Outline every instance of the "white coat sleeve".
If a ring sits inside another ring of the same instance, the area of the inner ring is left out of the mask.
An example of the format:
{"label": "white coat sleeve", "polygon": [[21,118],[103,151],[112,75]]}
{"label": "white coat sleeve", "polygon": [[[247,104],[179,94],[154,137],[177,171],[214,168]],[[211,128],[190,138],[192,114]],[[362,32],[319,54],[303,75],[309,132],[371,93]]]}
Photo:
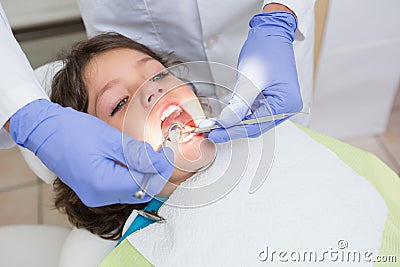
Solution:
{"label": "white coat sleeve", "polygon": [[0,3],[0,88],[0,148],[5,148],[10,147],[13,143],[10,137],[3,127],[9,118],[22,107],[31,102],[37,99],[44,98],[48,98],[46,94],[39,84],[25,55],[13,35],[4,11]]}
{"label": "white coat sleeve", "polygon": [[296,14],[298,21],[298,32],[304,37],[302,38],[307,37],[308,31],[307,29],[310,28],[306,25],[310,23],[310,19],[307,19],[311,16],[312,18],[315,14],[309,14],[314,12],[314,8],[315,0],[264,0],[264,2],[263,7],[268,4],[273,3],[278,3],[286,6],[290,9]]}

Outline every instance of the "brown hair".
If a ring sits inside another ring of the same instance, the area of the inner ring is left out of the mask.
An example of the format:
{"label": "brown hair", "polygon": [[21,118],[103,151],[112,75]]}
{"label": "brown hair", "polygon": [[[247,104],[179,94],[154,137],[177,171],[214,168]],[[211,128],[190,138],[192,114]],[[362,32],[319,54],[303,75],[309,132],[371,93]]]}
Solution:
{"label": "brown hair", "polygon": [[[62,54],[59,59],[63,61],[63,68],[53,77],[50,100],[65,107],[70,107],[76,110],[87,113],[88,103],[88,94],[83,77],[83,71],[87,64],[95,57],[101,53],[115,49],[122,48],[127,48],[142,52],[154,58],[160,62],[166,67],[172,66],[181,62],[172,58],[171,53],[163,55],[155,53],[151,49],[124,36],[116,33],[103,33],[88,40],[82,41],[73,46],[70,52]],[[54,188],[55,196],[54,203],[56,208],[67,215],[69,221],[74,227],[86,229],[95,234],[105,239],[117,240],[121,237],[124,224],[126,220],[134,209],[143,209],[147,204],[116,204],[99,207],[87,207],[79,198],[73,190],[57,178],[54,182]]]}

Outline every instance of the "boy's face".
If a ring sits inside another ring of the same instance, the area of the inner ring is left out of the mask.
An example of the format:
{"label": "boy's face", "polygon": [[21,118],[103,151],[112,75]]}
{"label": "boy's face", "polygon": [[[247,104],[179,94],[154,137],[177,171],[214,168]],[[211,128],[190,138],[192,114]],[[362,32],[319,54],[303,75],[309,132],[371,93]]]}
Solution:
{"label": "boy's face", "polygon": [[[122,48],[108,51],[100,54],[93,58],[85,68],[83,73],[84,81],[88,91],[89,97],[88,113],[95,116],[136,139],[145,141],[151,144],[153,149],[157,149],[162,142],[168,131],[170,125],[177,123],[181,125],[196,126],[199,119],[204,118],[203,110],[196,96],[190,88],[168,72],[160,62],[143,53],[135,50]],[[183,141],[173,147],[175,155],[175,166],[186,169],[187,172],[192,172],[207,164],[214,157],[215,145],[201,135],[186,135]]]}

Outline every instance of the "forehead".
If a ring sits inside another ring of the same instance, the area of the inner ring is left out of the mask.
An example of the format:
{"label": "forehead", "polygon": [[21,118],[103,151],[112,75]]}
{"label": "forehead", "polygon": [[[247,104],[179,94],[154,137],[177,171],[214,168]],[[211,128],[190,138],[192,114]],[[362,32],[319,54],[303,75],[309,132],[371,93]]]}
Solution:
{"label": "forehead", "polygon": [[102,52],[93,57],[86,65],[84,69],[84,73],[87,74],[94,71],[94,70],[101,71],[105,70],[108,71],[116,68],[120,65],[133,65],[139,60],[144,57],[149,56],[142,52],[136,50],[125,48],[119,48],[117,49],[113,49],[108,51]]}
{"label": "forehead", "polygon": [[127,48],[119,48],[117,49],[113,49],[108,51],[102,52],[93,57],[86,65],[83,70],[83,80],[87,87],[97,88],[97,87],[111,79],[116,78],[132,71],[132,69],[138,69],[138,63],[141,59],[149,57],[148,55],[142,52],[135,50]]}

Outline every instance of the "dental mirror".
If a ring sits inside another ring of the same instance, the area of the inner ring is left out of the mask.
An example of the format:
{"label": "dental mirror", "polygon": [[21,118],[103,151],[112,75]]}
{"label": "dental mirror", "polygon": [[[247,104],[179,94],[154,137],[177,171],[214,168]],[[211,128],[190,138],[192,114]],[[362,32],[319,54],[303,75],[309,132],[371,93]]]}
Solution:
{"label": "dental mirror", "polygon": [[174,124],[170,126],[167,134],[164,138],[162,143],[161,143],[157,149],[158,152],[163,146],[165,146],[167,141],[175,143],[177,143],[181,140],[182,136],[183,128],[178,124]]}
{"label": "dental mirror", "polygon": [[173,124],[170,128],[168,134],[167,139],[168,137],[171,142],[177,143],[182,139],[182,135],[183,127],[181,125],[177,124]]}

